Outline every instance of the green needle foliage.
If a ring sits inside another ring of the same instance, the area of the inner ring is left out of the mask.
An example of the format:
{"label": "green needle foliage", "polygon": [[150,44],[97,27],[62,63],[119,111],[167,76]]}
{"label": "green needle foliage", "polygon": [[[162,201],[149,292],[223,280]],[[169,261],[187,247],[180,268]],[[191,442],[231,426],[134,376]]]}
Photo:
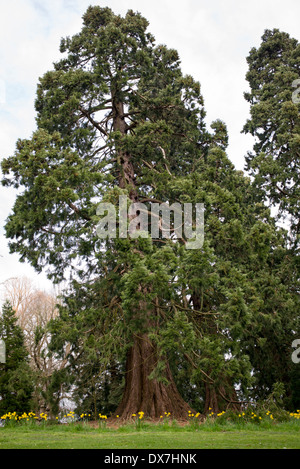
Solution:
{"label": "green needle foliage", "polygon": [[0,365],[0,415],[10,412],[29,412],[31,409],[32,401],[31,401],[34,383],[33,374],[29,365],[28,353],[24,343],[24,334],[21,328],[17,324],[17,319],[13,310],[9,302],[5,302],[2,309],[2,313],[0,317],[0,336],[5,343],[6,349],[6,362]]}
{"label": "green needle foliage", "polygon": [[[293,392],[290,382],[291,364],[287,353],[296,325],[297,300],[286,280],[291,275],[296,277],[295,268],[287,265],[287,237],[285,231],[278,228],[255,185],[241,172],[235,170],[226,153],[228,138],[225,124],[219,120],[212,123],[210,131],[206,130],[204,105],[199,83],[181,72],[178,52],[163,45],[156,45],[154,37],[147,31],[148,23],[141,15],[130,10],[123,19],[108,8],[90,7],[83,16],[83,28],[78,34],[61,42],[62,59],[39,80],[36,99],[37,129],[30,139],[18,140],[15,155],[2,161],[3,184],[21,189],[5,228],[12,252],[18,253],[21,261],[29,261],[38,272],[46,268],[50,277],[57,283],[70,275],[70,289],[65,292],[59,318],[50,323],[52,338],[51,350],[67,361],[60,378],[56,373],[52,385],[53,393],[63,385],[72,391],[81,413],[90,408],[96,414],[114,411],[125,419],[141,410],[149,417],[158,417],[166,412],[181,418],[192,407],[205,412],[210,408],[217,412],[229,406],[239,408],[239,401],[271,392],[272,385],[279,380],[287,384],[289,398]],[[201,249],[186,250],[186,239],[166,239],[161,230],[157,238],[99,239],[95,230],[99,219],[97,208],[100,202],[109,202],[117,206],[120,195],[126,195],[130,203],[143,202],[149,212],[153,202],[205,204],[205,240]],[[274,352],[280,353],[280,360],[274,362]]]}
{"label": "green needle foliage", "polygon": [[299,232],[300,228],[299,217],[300,208],[299,203],[300,198],[299,171],[300,123],[300,103],[292,96],[297,94],[294,86],[296,81],[300,79],[300,43],[285,33],[276,29],[264,31],[260,47],[252,49],[247,59],[249,66],[247,77],[250,87],[250,92],[245,93],[245,98],[250,104],[250,118],[244,127],[243,132],[252,134],[256,139],[253,151],[248,154],[247,161],[247,168],[255,178],[255,182],[271,205],[277,206],[281,217],[288,215],[291,228],[292,242],[297,247],[299,240]]}
{"label": "green needle foliage", "polygon": [[[286,244],[272,254],[272,271],[264,275],[261,291],[264,303],[274,310],[271,317],[263,315],[261,329],[273,334],[275,340],[259,342],[260,353],[255,352],[252,363],[260,361],[268,367],[264,370],[260,364],[259,386],[262,390],[273,377],[280,368],[281,379],[292,391],[294,405],[299,405],[299,393],[297,383],[299,379],[299,369],[288,360],[290,353],[289,345],[293,336],[299,333],[299,316],[296,310],[299,303],[299,233],[300,225],[299,214],[300,186],[299,182],[300,114],[300,106],[297,97],[300,74],[300,43],[288,34],[277,29],[264,31],[260,47],[251,49],[247,60],[249,67],[246,77],[250,86],[250,92],[244,94],[250,105],[250,119],[246,122],[243,131],[256,137],[253,151],[248,153],[246,169],[253,178],[254,185],[263,200],[278,213],[277,219],[284,223],[289,233]],[[294,318],[294,325],[289,322]],[[287,333],[286,325],[291,332]]]}

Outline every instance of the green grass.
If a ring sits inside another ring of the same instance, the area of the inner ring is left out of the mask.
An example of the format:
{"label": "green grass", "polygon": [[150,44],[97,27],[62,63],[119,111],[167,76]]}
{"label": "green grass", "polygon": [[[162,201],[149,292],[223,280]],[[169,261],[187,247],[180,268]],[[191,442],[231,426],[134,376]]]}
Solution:
{"label": "green grass", "polygon": [[120,449],[243,449],[300,449],[300,428],[299,421],[284,423],[278,423],[272,426],[249,424],[243,425],[233,424],[221,426],[214,424],[205,424],[196,429],[189,427],[145,425],[139,432],[134,425],[127,425],[118,429],[94,429],[82,424],[76,424],[68,426],[56,425],[47,425],[32,427],[21,426],[0,428],[0,449]]}

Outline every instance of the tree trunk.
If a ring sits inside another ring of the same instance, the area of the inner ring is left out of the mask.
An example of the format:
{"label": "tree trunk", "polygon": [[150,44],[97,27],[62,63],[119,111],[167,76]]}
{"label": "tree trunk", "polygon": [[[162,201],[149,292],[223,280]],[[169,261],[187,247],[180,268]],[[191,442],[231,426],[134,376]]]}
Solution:
{"label": "tree trunk", "polygon": [[[132,346],[128,353],[125,380],[125,387],[122,400],[115,414],[122,419],[126,419],[131,418],[133,413],[134,415],[143,410],[145,417],[159,418],[169,412],[173,418],[187,418],[190,408],[180,396],[173,379],[169,365],[166,360],[164,376],[168,383],[155,379],[149,379],[149,377],[157,365],[157,363],[161,358],[158,353],[157,346],[150,341],[147,334],[148,327],[138,335],[134,334]],[[117,152],[117,157],[119,169],[119,187],[123,189],[127,188],[129,192],[129,198],[132,203],[138,202],[138,192],[136,186],[134,165],[130,154],[118,147]],[[124,118],[124,104],[118,100],[118,93],[115,88],[112,92],[113,114],[113,130],[125,135],[127,131],[127,125]],[[135,313],[139,316],[143,311],[147,311],[147,305],[139,304]],[[149,318],[145,317],[145,323],[151,326]]]}
{"label": "tree trunk", "polygon": [[170,384],[154,379],[149,379],[149,376],[154,369],[159,358],[156,345],[151,342],[146,333],[139,336],[135,336],[133,345],[129,351],[127,359],[125,388],[122,400],[115,414],[122,419],[127,419],[141,411],[145,413],[145,417],[155,418],[159,418],[170,412],[172,418],[183,419],[188,418],[188,410],[192,411],[189,405],[183,400],[178,391],[172,376],[168,362],[167,361],[164,376]]}
{"label": "tree trunk", "polygon": [[226,391],[225,387],[221,386],[217,388],[210,384],[206,383],[205,388],[206,394],[205,399],[205,403],[204,414],[212,413],[217,414],[228,409],[229,408],[236,411],[241,411],[241,404],[238,400],[234,387],[232,385],[230,392]]}

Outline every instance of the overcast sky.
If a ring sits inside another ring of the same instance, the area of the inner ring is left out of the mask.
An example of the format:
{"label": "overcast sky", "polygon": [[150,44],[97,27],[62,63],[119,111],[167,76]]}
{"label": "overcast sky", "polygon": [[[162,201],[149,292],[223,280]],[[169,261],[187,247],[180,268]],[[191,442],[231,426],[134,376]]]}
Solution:
{"label": "overcast sky", "polygon": [[[60,38],[78,33],[81,28],[83,14],[89,5],[109,6],[115,13],[124,15],[129,8],[140,12],[150,22],[149,29],[158,42],[179,50],[183,73],[191,75],[201,83],[207,115],[207,124],[218,118],[223,120],[228,127],[229,137],[228,155],[238,169],[243,169],[245,153],[252,148],[252,139],[240,132],[248,116],[249,107],[242,94],[248,89],[245,79],[247,68],[246,58],[251,48],[259,46],[264,29],[277,28],[300,40],[299,31],[300,5],[298,0],[182,0],[116,0],[104,1],[78,0],[0,0],[0,134],[1,148],[0,159],[13,155],[17,138],[29,138],[35,128],[34,100],[38,78],[44,74],[60,56],[59,50]],[[11,277],[26,276],[31,277],[39,288],[49,288],[50,284],[44,275],[37,276],[30,266],[19,263],[17,256],[9,254],[3,226],[16,197],[14,191],[0,187],[0,283]]]}

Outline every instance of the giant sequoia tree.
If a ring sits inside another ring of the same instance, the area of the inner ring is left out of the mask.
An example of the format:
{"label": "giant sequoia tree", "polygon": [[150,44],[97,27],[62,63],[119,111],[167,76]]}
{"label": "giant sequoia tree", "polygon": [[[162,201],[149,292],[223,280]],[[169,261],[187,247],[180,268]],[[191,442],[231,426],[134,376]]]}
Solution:
{"label": "giant sequoia tree", "polygon": [[[252,323],[261,314],[270,315],[272,308],[264,305],[259,291],[266,269],[270,269],[271,257],[282,248],[282,237],[249,180],[233,168],[225,152],[228,139],[225,125],[219,121],[212,123],[212,132],[207,131],[204,124],[205,113],[199,83],[181,73],[178,52],[156,44],[152,35],[147,32],[148,22],[139,14],[129,11],[123,19],[108,8],[90,7],[83,17],[83,27],[80,33],[61,42],[62,59],[39,80],[36,99],[37,129],[30,139],[18,141],[15,155],[3,161],[4,184],[23,188],[6,223],[6,231],[12,252],[18,252],[21,260],[27,260],[39,271],[47,267],[49,276],[58,282],[70,272],[72,280],[58,319],[52,323],[52,348],[64,357],[67,351],[70,380],[78,396],[90,395],[96,406],[98,397],[106,393],[96,391],[106,382],[115,393],[110,403],[119,404],[116,413],[125,419],[140,410],[153,418],[170,411],[174,417],[185,417],[190,408],[187,401],[201,403],[203,410],[220,410],[229,404],[238,405],[237,385],[243,394],[251,384],[249,348],[243,346],[243,339],[251,337]],[[159,235],[153,239],[141,236],[134,238],[120,236],[121,227],[117,224],[117,236],[113,239],[99,239],[96,228],[100,217],[96,211],[100,202],[109,202],[117,207],[120,195],[126,196],[129,204],[140,202],[150,211],[152,203],[205,203],[205,240],[201,249],[186,250],[186,239],[166,239],[158,216]],[[202,398],[197,401],[187,391],[187,383],[196,385]],[[119,396],[120,376],[124,376],[123,395]]]}
{"label": "giant sequoia tree", "polygon": [[[164,410],[180,415],[189,409],[176,391],[167,360],[164,366],[164,380],[148,378],[155,370],[160,360],[157,348],[149,338],[149,331],[158,327],[161,319],[158,308],[168,293],[168,277],[159,248],[149,241],[131,240],[107,240],[104,253],[95,230],[97,205],[102,201],[117,202],[119,194],[127,195],[130,203],[151,199],[153,192],[164,200],[163,187],[171,171],[175,174],[187,171],[192,165],[201,144],[203,111],[199,84],[190,77],[182,76],[177,52],[162,46],[155,46],[153,36],[147,32],[147,20],[129,10],[125,18],[116,15],[108,8],[90,7],[84,15],[82,31],[73,37],[62,40],[60,49],[66,56],[42,77],[38,86],[36,104],[38,129],[30,140],[18,141],[16,155],[4,161],[2,166],[5,174],[12,170],[13,179],[6,178],[4,183],[25,187],[23,194],[19,196],[6,226],[8,236],[17,240],[10,244],[12,251],[19,252],[21,260],[28,259],[38,271],[47,265],[53,268],[49,275],[58,282],[74,264],[79,278],[84,278],[84,283],[100,280],[101,298],[97,306],[98,310],[106,313],[114,324],[114,304],[122,302],[122,321],[131,345],[128,352],[125,390],[119,413],[126,416],[140,408],[148,415],[159,416]],[[154,184],[154,174],[159,176]]]}

